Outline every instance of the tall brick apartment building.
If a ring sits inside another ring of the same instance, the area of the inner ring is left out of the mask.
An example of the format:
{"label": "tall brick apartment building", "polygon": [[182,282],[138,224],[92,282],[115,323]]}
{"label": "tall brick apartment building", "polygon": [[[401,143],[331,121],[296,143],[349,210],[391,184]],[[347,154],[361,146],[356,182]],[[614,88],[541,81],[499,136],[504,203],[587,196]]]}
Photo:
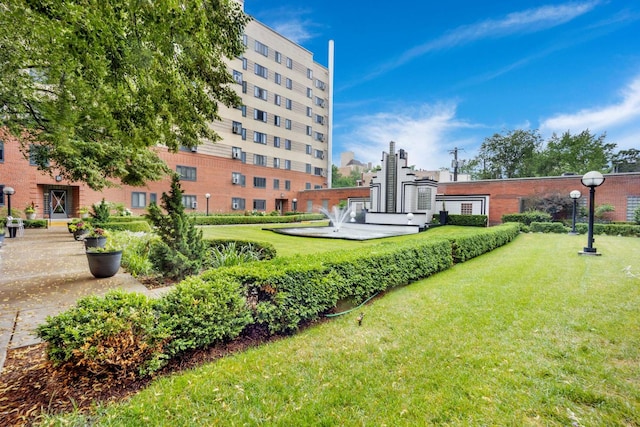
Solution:
{"label": "tall brick apartment building", "polygon": [[[172,154],[158,147],[162,159],[181,176],[181,184],[184,192],[183,203],[188,210],[205,212],[207,204],[211,213],[252,210],[265,211],[287,211],[293,209],[293,200],[300,190],[329,187],[331,170],[332,43],[329,44],[329,68],[315,62],[312,53],[254,19],[247,24],[243,39],[246,49],[242,57],[228,61],[228,70],[236,81],[235,88],[243,103],[236,108],[221,107],[219,113],[223,120],[210,124],[223,140],[216,143],[205,141],[195,149]],[[18,142],[0,128],[0,190],[8,185],[17,191],[11,198],[12,208],[21,210],[32,202],[37,205],[37,217],[66,218],[76,216],[80,207],[88,206],[103,199],[123,204],[137,214],[143,214],[150,202],[159,200],[160,195],[170,189],[168,179],[137,188],[126,186],[96,192],[81,183],[67,181],[54,173],[52,177],[39,171],[20,151]],[[4,207],[6,202],[0,191],[0,207]]]}

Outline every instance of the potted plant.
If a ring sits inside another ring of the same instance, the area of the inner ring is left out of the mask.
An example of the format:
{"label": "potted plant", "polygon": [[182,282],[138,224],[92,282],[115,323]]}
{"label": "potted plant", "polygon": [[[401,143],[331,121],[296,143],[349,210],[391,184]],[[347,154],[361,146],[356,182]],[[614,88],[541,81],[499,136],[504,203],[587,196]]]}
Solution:
{"label": "potted plant", "polygon": [[93,228],[89,233],[84,236],[85,249],[94,248],[101,248],[105,247],[107,240],[107,233],[105,229],[99,228]]}
{"label": "potted plant", "polygon": [[26,219],[32,220],[35,219],[36,215],[35,205],[34,202],[32,202],[25,207],[24,211],[26,215]]}
{"label": "potted plant", "polygon": [[90,209],[88,207],[84,206],[82,207],[80,207],[78,211],[80,217],[84,219],[88,218],[89,216]]}
{"label": "potted plant", "polygon": [[0,248],[4,242],[5,234],[6,218],[0,218]]}
{"label": "potted plant", "polygon": [[105,278],[114,276],[119,270],[122,257],[122,249],[114,246],[111,242],[111,239],[107,239],[107,244],[103,247],[91,247],[85,250],[91,274],[96,278]]}
{"label": "potted plant", "polygon": [[445,207],[445,203],[443,200],[442,205],[442,209],[439,213],[439,221],[440,225],[445,225],[447,224],[448,216],[448,212]]}
{"label": "potted plant", "polygon": [[79,221],[73,222],[68,223],[68,230],[74,234],[74,239],[80,241],[91,231],[91,227],[89,223],[85,221]]}

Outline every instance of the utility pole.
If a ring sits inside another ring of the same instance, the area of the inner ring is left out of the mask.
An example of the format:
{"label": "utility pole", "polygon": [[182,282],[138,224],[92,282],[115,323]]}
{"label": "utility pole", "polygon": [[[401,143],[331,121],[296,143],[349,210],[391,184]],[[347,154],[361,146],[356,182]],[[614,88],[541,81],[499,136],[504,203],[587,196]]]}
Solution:
{"label": "utility pole", "polygon": [[[454,159],[452,162],[453,174],[453,182],[457,182],[458,169],[460,165],[460,163],[458,160],[458,148],[454,146],[454,149],[448,152],[454,155]],[[464,161],[462,161],[462,164],[464,164]]]}

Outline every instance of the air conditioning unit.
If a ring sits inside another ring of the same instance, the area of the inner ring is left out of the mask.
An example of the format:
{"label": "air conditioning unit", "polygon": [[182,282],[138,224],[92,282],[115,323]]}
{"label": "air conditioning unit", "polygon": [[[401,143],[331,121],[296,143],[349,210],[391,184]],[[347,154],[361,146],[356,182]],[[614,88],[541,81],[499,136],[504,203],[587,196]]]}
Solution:
{"label": "air conditioning unit", "polygon": [[232,154],[232,158],[235,159],[240,159],[241,157],[241,151],[237,150],[238,151],[233,151]]}
{"label": "air conditioning unit", "polygon": [[240,184],[240,177],[236,176],[233,176],[232,179],[232,184]]}
{"label": "air conditioning unit", "polygon": [[197,147],[195,146],[193,147],[191,147],[191,151],[193,152],[197,152]]}
{"label": "air conditioning unit", "polygon": [[326,177],[326,171],[323,170],[321,173],[321,175],[322,177]]}
{"label": "air conditioning unit", "polygon": [[239,204],[240,203],[234,202],[232,204],[232,209],[235,210],[236,210],[240,209]]}
{"label": "air conditioning unit", "polygon": [[197,207],[197,201],[193,201],[191,204],[191,208],[194,209],[198,208]]}
{"label": "air conditioning unit", "polygon": [[232,127],[232,132],[235,134],[241,134],[242,132],[242,125],[238,124],[234,124]]}

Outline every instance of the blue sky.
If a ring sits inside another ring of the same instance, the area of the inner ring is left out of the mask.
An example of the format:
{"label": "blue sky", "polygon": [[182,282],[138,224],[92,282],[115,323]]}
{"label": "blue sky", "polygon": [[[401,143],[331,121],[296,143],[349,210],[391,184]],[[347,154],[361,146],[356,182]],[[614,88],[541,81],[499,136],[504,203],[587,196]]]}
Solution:
{"label": "blue sky", "polygon": [[245,12],[311,51],[317,62],[327,66],[328,40],[335,40],[333,163],[339,165],[341,151],[354,151],[358,160],[378,164],[391,139],[409,153],[409,164],[428,170],[451,166],[451,149],[458,146],[461,158],[473,158],[484,138],[509,129],[538,129],[544,138],[567,131],[577,134],[587,128],[597,134],[607,132],[607,141],[618,144],[618,149],[640,148],[640,2],[631,0],[535,1],[462,0],[430,1],[419,0],[399,2],[351,0],[296,1],[292,0],[245,0]]}

